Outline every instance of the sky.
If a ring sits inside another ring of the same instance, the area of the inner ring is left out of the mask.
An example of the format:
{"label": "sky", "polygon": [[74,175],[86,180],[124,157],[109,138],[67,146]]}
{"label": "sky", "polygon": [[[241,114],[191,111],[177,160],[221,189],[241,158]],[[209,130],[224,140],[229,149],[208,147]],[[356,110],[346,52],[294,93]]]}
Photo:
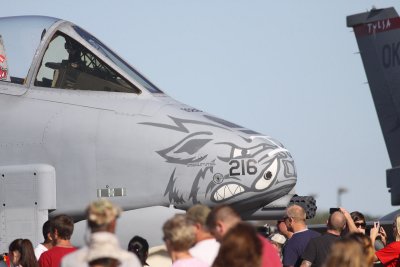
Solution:
{"label": "sky", "polygon": [[383,215],[397,209],[390,205],[390,196],[386,187],[386,169],[391,167],[357,46],[352,30],[346,27],[346,16],[366,11],[373,6],[379,8],[393,6],[400,10],[399,1],[340,0],[334,1],[311,0],[307,1],[224,0],[134,0],[106,1],[2,0],[2,16],[29,15],[45,15],[69,20],[82,27],[96,36],[140,71],[167,94],[184,103],[240,125],[271,136],[279,140],[288,148],[295,160],[298,176],[296,190],[299,195],[316,195],[318,210],[326,210],[337,205],[337,190],[342,187],[349,190],[341,196],[342,206],[351,211],[356,210],[376,216]]}

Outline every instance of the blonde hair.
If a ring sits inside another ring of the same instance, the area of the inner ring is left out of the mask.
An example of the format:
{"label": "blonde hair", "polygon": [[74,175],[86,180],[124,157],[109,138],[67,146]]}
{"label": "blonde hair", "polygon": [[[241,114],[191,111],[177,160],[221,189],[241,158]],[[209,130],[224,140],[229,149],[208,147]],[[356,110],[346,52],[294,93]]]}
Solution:
{"label": "blonde hair", "polygon": [[333,244],[330,250],[330,252],[325,263],[324,267],[335,267],[339,266],[344,267],[351,267],[355,266],[360,267],[367,267],[369,266],[365,257],[361,244],[354,240],[350,239],[343,239]]}
{"label": "blonde hair", "polygon": [[400,214],[397,214],[394,220],[393,225],[396,228],[393,234],[394,234],[395,240],[396,241],[400,241]]}
{"label": "blonde hair", "polygon": [[172,250],[177,251],[187,251],[195,242],[195,232],[194,225],[187,219],[185,215],[180,214],[176,214],[175,216],[165,222],[163,226],[164,240],[166,242],[171,246]]}
{"label": "blonde hair", "polygon": [[358,233],[352,233],[345,237],[347,239],[351,239],[359,243],[360,245],[368,266],[372,266],[374,261],[375,250],[371,241],[370,237],[362,233],[356,232]]}

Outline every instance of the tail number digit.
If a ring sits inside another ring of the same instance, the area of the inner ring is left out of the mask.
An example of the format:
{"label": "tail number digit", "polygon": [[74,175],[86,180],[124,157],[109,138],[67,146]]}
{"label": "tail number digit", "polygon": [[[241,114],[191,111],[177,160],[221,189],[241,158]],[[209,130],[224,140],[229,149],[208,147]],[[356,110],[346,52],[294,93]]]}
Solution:
{"label": "tail number digit", "polygon": [[257,173],[257,169],[256,165],[257,161],[253,159],[246,160],[242,159],[243,160],[231,160],[229,163],[230,167],[229,172],[230,176],[236,176],[250,174],[248,175],[253,175]]}

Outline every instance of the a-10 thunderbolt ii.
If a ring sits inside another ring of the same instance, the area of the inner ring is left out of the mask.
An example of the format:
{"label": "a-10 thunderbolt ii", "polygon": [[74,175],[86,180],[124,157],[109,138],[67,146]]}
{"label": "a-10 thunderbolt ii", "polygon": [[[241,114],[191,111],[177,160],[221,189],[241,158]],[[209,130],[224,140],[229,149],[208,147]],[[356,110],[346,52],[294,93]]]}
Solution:
{"label": "a-10 thunderbolt ii", "polygon": [[[270,137],[242,127],[181,103],[171,98],[91,34],[70,22],[54,18],[37,16],[0,18],[0,200],[0,252],[7,250],[8,242],[15,237],[28,237],[34,242],[41,241],[41,225],[48,217],[63,213],[71,215],[76,220],[84,219],[84,209],[90,201],[100,197],[109,198],[127,211],[154,206],[173,207],[184,210],[197,203],[213,206],[224,203],[234,205],[245,218],[276,218],[282,216],[285,208],[293,197],[297,176],[294,162],[288,150],[278,141]],[[310,200],[309,213],[315,212],[314,199],[298,197],[293,201],[302,202]]]}

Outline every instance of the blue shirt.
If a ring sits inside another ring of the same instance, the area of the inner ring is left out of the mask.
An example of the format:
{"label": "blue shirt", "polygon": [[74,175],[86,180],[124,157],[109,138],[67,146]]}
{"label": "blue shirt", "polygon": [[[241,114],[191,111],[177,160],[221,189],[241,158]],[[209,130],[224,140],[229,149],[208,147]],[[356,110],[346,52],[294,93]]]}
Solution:
{"label": "blue shirt", "polygon": [[320,236],[319,233],[312,230],[305,229],[305,230],[293,234],[293,235],[287,242],[283,249],[283,266],[300,266],[302,261],[302,256],[305,249],[308,243],[312,238]]}

